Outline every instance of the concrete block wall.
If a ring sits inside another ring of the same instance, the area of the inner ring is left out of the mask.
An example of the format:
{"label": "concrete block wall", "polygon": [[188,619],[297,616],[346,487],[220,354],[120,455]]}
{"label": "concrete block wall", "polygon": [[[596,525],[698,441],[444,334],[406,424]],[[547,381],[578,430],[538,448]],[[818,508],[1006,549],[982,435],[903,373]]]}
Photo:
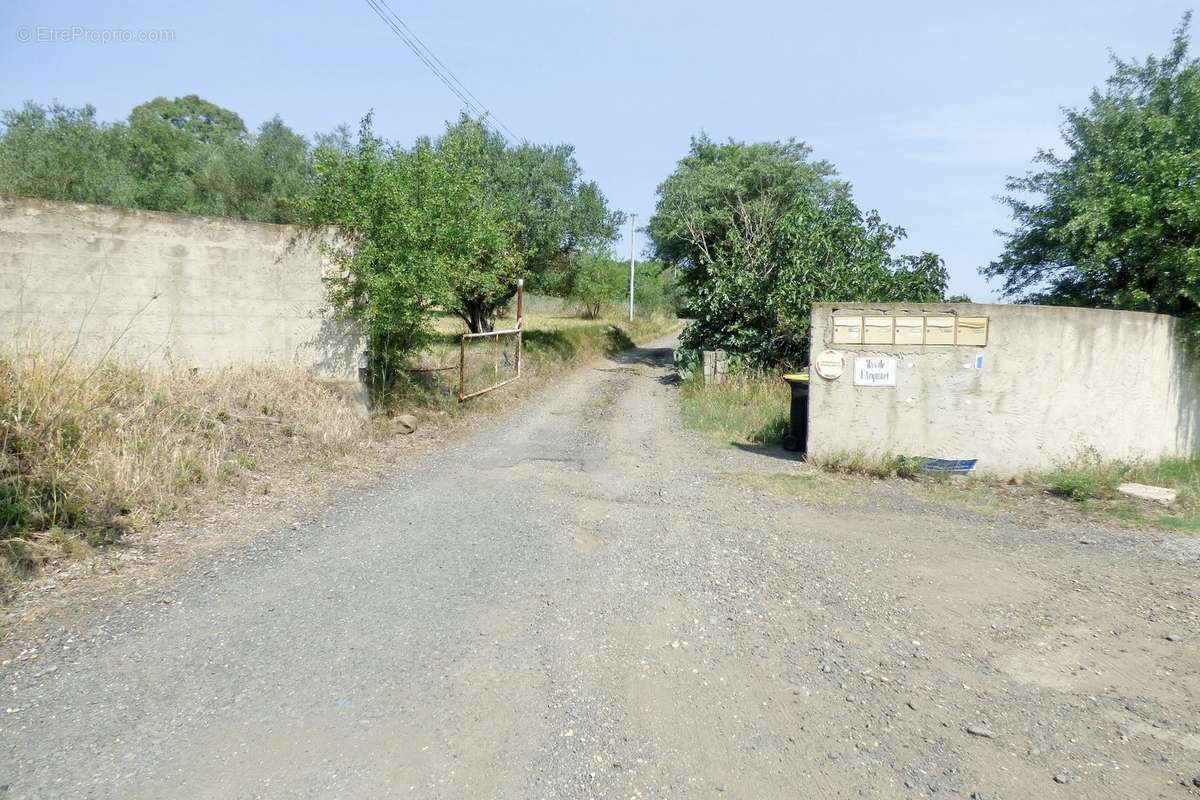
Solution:
{"label": "concrete block wall", "polygon": [[[815,304],[812,316],[811,364],[825,350],[842,354],[846,367],[842,377],[826,381],[813,370],[810,392],[809,453],[815,456],[839,452],[979,459],[977,468],[1003,475],[1054,467],[1089,453],[1104,459],[1149,459],[1200,453],[1200,370],[1180,343],[1177,319],[1145,313],[1020,305],[936,304]],[[834,345],[835,315],[978,315],[989,319],[987,346]],[[895,386],[855,386],[854,359],[877,356],[896,358]]]}
{"label": "concrete block wall", "polygon": [[150,365],[211,367],[254,364],[297,365],[332,380],[356,385],[364,342],[355,329],[324,314],[323,270],[330,268],[319,248],[335,232],[226,219],[19,198],[0,198],[0,341],[60,352],[72,347],[84,358],[108,351]]}

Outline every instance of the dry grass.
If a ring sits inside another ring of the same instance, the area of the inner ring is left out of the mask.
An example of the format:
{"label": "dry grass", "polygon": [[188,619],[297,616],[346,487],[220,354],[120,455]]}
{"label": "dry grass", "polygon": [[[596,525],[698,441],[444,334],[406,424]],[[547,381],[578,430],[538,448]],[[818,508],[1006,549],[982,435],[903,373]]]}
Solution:
{"label": "dry grass", "polygon": [[0,356],[0,595],[22,573],[44,561],[115,541],[125,531],[182,512],[220,485],[254,480],[259,467],[282,459],[336,457],[370,438],[370,425],[345,397],[298,369],[256,368],[162,372],[113,362],[97,368],[63,358],[10,353]]}
{"label": "dry grass", "polygon": [[913,493],[920,499],[934,505],[959,508],[989,517],[998,517],[1012,502],[1012,498],[1006,494],[1003,487],[994,479],[972,476],[959,479],[939,479],[935,476],[929,476],[913,482]]}
{"label": "dry grass", "polygon": [[838,451],[811,456],[808,462],[828,472],[849,475],[862,475],[879,479],[885,479],[896,477],[912,479],[925,475],[921,460],[894,455],[867,454],[861,451]]}

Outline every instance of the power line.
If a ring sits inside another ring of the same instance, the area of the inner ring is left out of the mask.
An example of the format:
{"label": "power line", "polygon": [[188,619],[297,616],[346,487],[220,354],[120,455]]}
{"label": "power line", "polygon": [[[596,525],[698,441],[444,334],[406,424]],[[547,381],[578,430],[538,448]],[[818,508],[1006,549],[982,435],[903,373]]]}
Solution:
{"label": "power line", "polygon": [[457,86],[459,86],[490,119],[494,120],[497,125],[514,140],[520,139],[502,120],[482,103],[450,69],[391,8],[385,0],[377,0],[412,38],[420,46]]}
{"label": "power line", "polygon": [[365,0],[381,19],[426,66],[447,88],[451,90],[472,113],[482,114],[467,97],[454,86],[404,32],[387,15],[377,0]]}
{"label": "power line", "polygon": [[479,100],[396,13],[391,8],[385,0],[364,0],[406,46],[462,103],[469,112],[484,119],[494,121],[502,131],[498,131],[516,143],[520,138]]}

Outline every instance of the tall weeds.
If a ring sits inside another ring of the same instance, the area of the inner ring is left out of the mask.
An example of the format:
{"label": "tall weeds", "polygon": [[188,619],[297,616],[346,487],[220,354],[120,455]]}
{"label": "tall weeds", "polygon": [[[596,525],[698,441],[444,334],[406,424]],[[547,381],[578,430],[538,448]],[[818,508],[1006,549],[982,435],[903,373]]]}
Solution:
{"label": "tall weeds", "polygon": [[11,352],[0,355],[0,585],[30,567],[74,549],[114,541],[131,528],[183,510],[210,489],[227,483],[251,480],[260,464],[301,455],[307,458],[338,455],[369,437],[369,427],[345,398],[298,369],[263,368],[157,371],[126,364],[106,363],[98,367],[73,363],[69,355],[47,356]]}

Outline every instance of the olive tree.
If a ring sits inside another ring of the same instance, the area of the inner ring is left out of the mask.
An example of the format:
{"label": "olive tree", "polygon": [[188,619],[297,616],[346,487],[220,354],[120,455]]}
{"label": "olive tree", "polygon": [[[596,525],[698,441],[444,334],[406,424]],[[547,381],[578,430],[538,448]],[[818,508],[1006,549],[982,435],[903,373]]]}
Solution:
{"label": "olive tree", "polygon": [[620,213],[608,209],[606,199],[595,183],[584,181],[571,145],[511,145],[480,121],[463,116],[431,145],[450,171],[471,175],[479,192],[478,202],[496,211],[503,220],[513,239],[503,258],[482,259],[451,276],[452,296],[447,308],[459,315],[471,332],[491,331],[497,311],[508,303],[515,294],[517,277],[526,277],[535,285],[546,286],[557,272],[570,271],[578,262],[573,255],[611,242],[623,219]]}

